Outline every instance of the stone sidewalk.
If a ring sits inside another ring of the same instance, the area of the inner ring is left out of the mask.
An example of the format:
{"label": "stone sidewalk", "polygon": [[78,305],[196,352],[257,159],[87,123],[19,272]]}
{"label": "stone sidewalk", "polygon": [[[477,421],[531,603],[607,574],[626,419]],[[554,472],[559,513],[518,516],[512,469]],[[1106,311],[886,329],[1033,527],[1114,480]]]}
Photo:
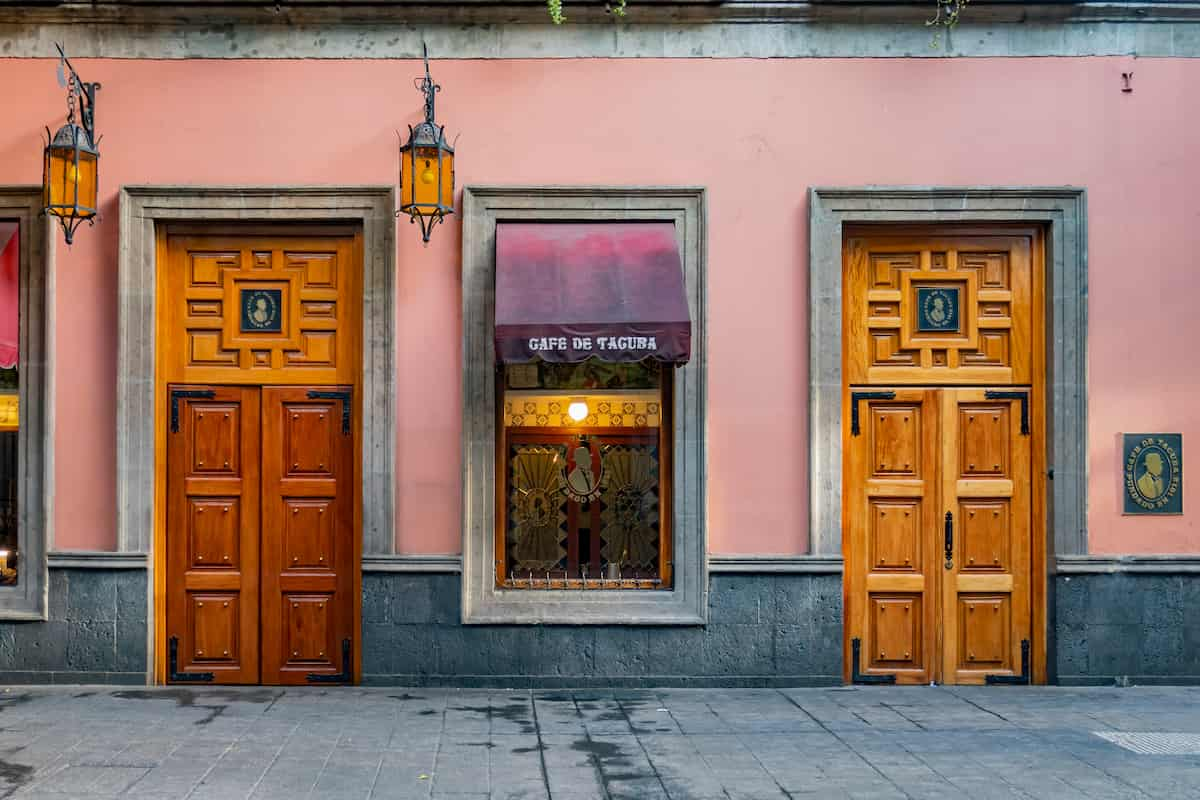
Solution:
{"label": "stone sidewalk", "polygon": [[911,688],[877,687],[790,690],[492,691],[440,689],[119,688],[7,688],[0,692],[0,797],[29,798],[454,798],[691,800],[793,798],[1200,798],[1200,688]]}

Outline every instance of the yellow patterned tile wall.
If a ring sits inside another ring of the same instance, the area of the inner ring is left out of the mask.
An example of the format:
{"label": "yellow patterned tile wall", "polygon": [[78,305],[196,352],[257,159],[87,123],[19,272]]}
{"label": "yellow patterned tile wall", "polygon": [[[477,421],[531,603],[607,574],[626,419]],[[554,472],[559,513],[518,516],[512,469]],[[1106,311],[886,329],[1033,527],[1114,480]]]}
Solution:
{"label": "yellow patterned tile wall", "polygon": [[18,430],[19,418],[18,394],[0,394],[0,430]]}
{"label": "yellow patterned tile wall", "polygon": [[[658,391],[610,393],[592,393],[577,395],[552,394],[540,392],[511,390],[505,393],[504,414],[504,427],[599,427],[654,428],[660,426],[660,400]],[[567,415],[568,404],[580,399],[587,403],[589,412],[586,419],[576,422]]]}

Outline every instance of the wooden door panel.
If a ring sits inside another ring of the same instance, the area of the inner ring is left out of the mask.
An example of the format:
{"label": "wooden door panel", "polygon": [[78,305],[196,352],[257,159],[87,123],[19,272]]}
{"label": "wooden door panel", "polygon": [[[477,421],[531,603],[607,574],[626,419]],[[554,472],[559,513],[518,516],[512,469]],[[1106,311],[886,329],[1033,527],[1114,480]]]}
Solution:
{"label": "wooden door panel", "polygon": [[866,658],[866,672],[885,671],[894,673],[924,671],[925,665],[923,654],[924,630],[922,593],[902,594],[871,593],[870,598],[870,625],[864,654]]}
{"label": "wooden door panel", "polygon": [[1022,400],[989,398],[982,389],[945,389],[940,391],[942,414],[942,495],[945,512],[952,515],[952,544],[942,571],[943,641],[942,681],[953,683],[982,683],[988,675],[1020,675],[1023,667],[1021,641],[1032,637],[1030,582],[1032,517],[1031,494],[1031,434],[1021,432]]}
{"label": "wooden door panel", "polygon": [[[935,665],[929,658],[936,629],[936,555],[926,541],[928,529],[935,524],[937,509],[938,412],[932,391],[902,388],[855,400],[849,391],[845,397],[849,417],[851,403],[858,403],[859,431],[849,436],[847,451],[847,490],[844,509],[847,639],[860,642],[859,672],[863,674],[892,674],[902,683],[928,683]],[[847,676],[853,672],[853,664],[847,664]]]}
{"label": "wooden door panel", "polygon": [[[306,684],[310,675],[333,676],[353,667],[342,662],[342,640],[354,640],[355,512],[354,438],[344,423],[343,405],[353,402],[349,389],[288,387],[263,389],[263,493],[262,497],[263,595],[262,607],[263,677],[264,683]],[[345,398],[330,397],[344,391]]]}
{"label": "wooden door panel", "polygon": [[1040,240],[1037,229],[1010,227],[988,232],[966,229],[959,235],[949,232],[932,235],[866,228],[851,231],[844,245],[845,370],[849,384],[1003,384],[1032,382],[1032,339],[1035,269],[1034,248]]}
{"label": "wooden door panel", "polygon": [[[176,409],[170,414],[178,429],[168,432],[167,523],[167,637],[177,641],[175,673],[212,673],[214,683],[255,683],[259,680],[258,633],[259,394],[255,388],[170,386],[167,393]],[[175,389],[193,396],[174,396]]]}
{"label": "wooden door panel", "polygon": [[244,384],[285,383],[353,383],[357,378],[359,359],[361,297],[358,238],[343,231],[331,231],[329,235],[203,234],[170,234],[167,238],[168,270],[161,329],[164,343],[163,369],[168,381]]}
{"label": "wooden door panel", "polygon": [[983,670],[990,673],[1002,673],[1012,670],[1011,652],[1012,606],[1009,595],[976,595],[959,593],[956,611],[959,636],[956,646],[956,671],[976,671]]}

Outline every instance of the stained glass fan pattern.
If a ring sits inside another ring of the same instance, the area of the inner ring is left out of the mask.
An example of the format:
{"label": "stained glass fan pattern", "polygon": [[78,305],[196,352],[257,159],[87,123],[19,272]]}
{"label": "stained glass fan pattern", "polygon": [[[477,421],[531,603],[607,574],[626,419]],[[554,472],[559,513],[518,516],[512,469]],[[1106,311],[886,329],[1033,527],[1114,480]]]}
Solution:
{"label": "stained glass fan pattern", "polygon": [[562,468],[566,458],[566,447],[561,445],[517,445],[512,448],[509,517],[509,561],[516,570],[540,573],[558,569],[567,555],[565,543],[567,535],[566,497],[562,490]]}
{"label": "stained glass fan pattern", "polygon": [[658,567],[659,527],[659,468],[657,447],[650,445],[608,445],[601,449],[604,466],[603,491],[601,495],[602,546],[601,553],[607,563],[615,563],[639,573],[655,573]]}

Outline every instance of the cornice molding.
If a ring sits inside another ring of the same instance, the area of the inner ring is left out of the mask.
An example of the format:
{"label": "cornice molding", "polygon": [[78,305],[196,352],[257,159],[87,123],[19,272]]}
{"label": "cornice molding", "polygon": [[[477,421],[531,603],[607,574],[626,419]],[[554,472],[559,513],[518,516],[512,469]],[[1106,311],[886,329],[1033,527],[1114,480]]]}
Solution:
{"label": "cornice molding", "polygon": [[1060,555],[1055,560],[1055,573],[1061,575],[1132,573],[1139,574],[1191,574],[1200,573],[1200,555],[1186,554],[1156,554],[1154,555]]}
{"label": "cornice molding", "polygon": [[74,551],[51,551],[47,558],[49,568],[54,569],[70,568],[79,569],[146,569],[148,561],[147,554],[138,552]]}
{"label": "cornice molding", "polygon": [[[0,8],[0,23],[13,22],[43,24],[63,22],[214,27],[231,24],[291,26],[321,24],[465,25],[548,24],[548,15],[543,2],[491,2],[484,0],[280,0],[274,3],[257,0],[128,0],[102,3],[89,0],[62,0],[58,2],[5,2]],[[631,0],[626,17],[618,23],[606,12],[604,3],[593,0],[567,0],[568,25],[619,25],[626,28],[649,24],[760,23],[848,23],[859,24],[922,23],[932,16],[932,0],[777,0],[765,3],[759,0]],[[963,18],[973,24],[1044,22],[1183,22],[1200,20],[1200,0],[1125,2],[1118,0],[1035,0],[1031,2],[974,0]]]}
{"label": "cornice molding", "polygon": [[841,574],[843,570],[843,559],[839,556],[809,554],[805,555],[709,555],[709,571],[715,573],[790,574]]}
{"label": "cornice molding", "polygon": [[783,0],[779,2],[631,0],[626,19],[615,23],[598,2],[567,0],[568,24],[552,26],[543,2],[481,2],[474,0],[315,2],[292,0],[279,3],[134,0],[123,2],[0,2],[0,39],[4,58],[51,58],[51,42],[60,41],[74,58],[143,59],[231,59],[420,60],[425,43],[436,59],[612,59],[1056,57],[1095,56],[1200,57],[1200,0],[1145,2],[1013,2],[973,0],[958,27],[943,32],[935,48],[930,26],[933,0]]}
{"label": "cornice molding", "polygon": [[375,554],[363,556],[362,569],[363,573],[462,573],[462,557],[457,554],[423,554],[417,555]]}

